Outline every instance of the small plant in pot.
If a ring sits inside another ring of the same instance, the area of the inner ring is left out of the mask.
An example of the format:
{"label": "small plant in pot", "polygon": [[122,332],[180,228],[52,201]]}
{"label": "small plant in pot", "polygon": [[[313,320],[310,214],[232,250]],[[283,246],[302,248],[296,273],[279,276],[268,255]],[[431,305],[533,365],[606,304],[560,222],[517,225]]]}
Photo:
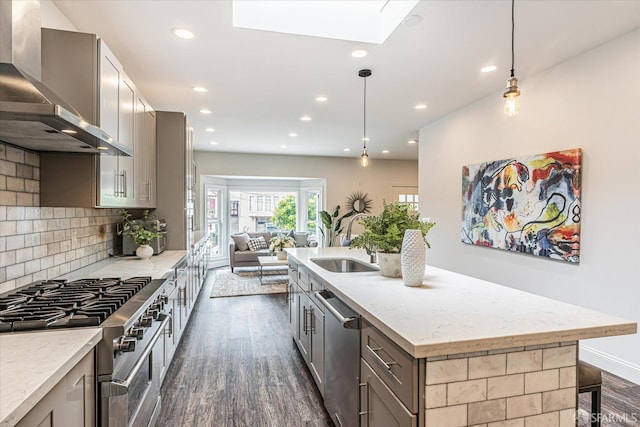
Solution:
{"label": "small plant in pot", "polygon": [[295,248],[295,240],[291,237],[283,234],[279,234],[279,235],[270,239],[270,244],[269,248],[270,254],[274,255],[275,254],[279,259],[283,260],[287,259],[286,252],[283,251],[284,248]]}
{"label": "small plant in pot", "polygon": [[383,202],[383,210],[376,216],[366,217],[360,220],[360,224],[364,227],[364,231],[352,240],[350,246],[352,248],[362,248],[368,251],[377,251],[382,276],[401,277],[400,256],[405,230],[419,229],[425,239],[425,244],[430,247],[426,239],[426,235],[435,224],[435,222],[420,219],[419,213],[410,211],[408,205],[397,202],[391,203]]}
{"label": "small plant in pot", "polygon": [[[152,230],[146,229],[141,223],[131,219],[131,214],[125,210],[121,210],[119,213],[123,219],[122,234],[130,236],[138,246],[136,250],[136,255],[142,259],[149,259],[153,254],[153,249],[150,245],[151,241],[163,235],[156,230]],[[143,214],[143,219],[148,219],[149,213],[146,209]]]}

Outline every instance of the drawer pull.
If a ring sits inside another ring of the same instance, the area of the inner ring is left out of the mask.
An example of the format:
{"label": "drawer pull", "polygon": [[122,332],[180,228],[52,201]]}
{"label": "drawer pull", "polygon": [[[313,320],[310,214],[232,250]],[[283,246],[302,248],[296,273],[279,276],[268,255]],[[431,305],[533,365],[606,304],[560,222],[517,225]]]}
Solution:
{"label": "drawer pull", "polygon": [[383,359],[382,358],[377,352],[378,351],[382,350],[382,348],[376,347],[378,348],[373,348],[368,345],[367,344],[367,349],[371,351],[378,360],[387,370],[391,371],[392,367],[392,365],[396,365],[399,363],[396,361],[390,361],[388,362]]}

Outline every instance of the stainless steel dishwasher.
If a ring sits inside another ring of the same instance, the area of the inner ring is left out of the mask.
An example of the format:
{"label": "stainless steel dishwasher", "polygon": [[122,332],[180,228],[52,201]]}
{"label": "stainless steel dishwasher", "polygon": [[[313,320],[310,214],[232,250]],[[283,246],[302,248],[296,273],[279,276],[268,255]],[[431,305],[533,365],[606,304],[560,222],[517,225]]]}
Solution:
{"label": "stainless steel dishwasher", "polygon": [[314,294],[318,301],[326,308],[325,319],[325,388],[324,405],[337,427],[356,427],[360,424],[358,412],[360,347],[360,316],[334,295],[325,289]]}

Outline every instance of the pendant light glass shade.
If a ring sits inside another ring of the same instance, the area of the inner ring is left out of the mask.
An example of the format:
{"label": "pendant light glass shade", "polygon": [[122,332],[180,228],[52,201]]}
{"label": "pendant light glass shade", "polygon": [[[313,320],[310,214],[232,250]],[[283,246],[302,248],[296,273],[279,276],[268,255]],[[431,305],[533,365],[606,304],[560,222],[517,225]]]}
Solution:
{"label": "pendant light glass shade", "polygon": [[507,116],[512,117],[518,114],[520,109],[519,101],[520,93],[518,86],[518,81],[515,76],[514,61],[514,41],[515,25],[514,12],[515,0],[512,0],[511,21],[512,21],[511,38],[511,54],[512,58],[510,76],[507,80],[506,90],[503,95],[505,101],[504,108],[504,112]]}
{"label": "pendant light glass shade", "polygon": [[363,69],[358,72],[358,75],[364,79],[364,85],[363,108],[363,149],[362,153],[360,157],[360,167],[367,167],[369,164],[369,158],[366,145],[366,141],[368,140],[366,133],[366,78],[372,75],[371,70],[367,69]]}
{"label": "pendant light glass shade", "polygon": [[510,77],[507,81],[507,89],[503,96],[505,98],[504,113],[510,117],[512,117],[518,114],[520,109],[519,100],[520,92],[517,85],[517,77]]}
{"label": "pendant light glass shade", "polygon": [[364,149],[360,157],[360,166],[363,167],[367,167],[369,163],[369,157],[366,149]]}

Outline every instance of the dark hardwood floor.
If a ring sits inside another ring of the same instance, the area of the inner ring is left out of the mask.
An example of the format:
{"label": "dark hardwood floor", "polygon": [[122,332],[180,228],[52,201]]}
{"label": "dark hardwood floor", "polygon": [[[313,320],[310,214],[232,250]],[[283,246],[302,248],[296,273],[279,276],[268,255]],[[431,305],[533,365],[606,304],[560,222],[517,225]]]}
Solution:
{"label": "dark hardwood floor", "polygon": [[321,397],[294,344],[288,329],[287,302],[286,294],[263,295],[209,299],[211,280],[215,274],[212,270],[209,275],[162,388],[162,408],[157,425],[169,427],[186,426],[201,426],[312,427],[331,426],[328,415],[324,409]]}
{"label": "dark hardwood floor", "polygon": [[[328,427],[332,425],[322,403],[322,399],[290,336],[287,321],[287,299],[285,294],[263,295],[209,299],[211,283],[216,272],[210,271],[162,389],[163,406],[157,423],[159,427],[200,426],[231,427]],[[640,427],[640,386],[603,372],[602,427]],[[579,398],[581,413],[579,427],[587,427],[587,413],[590,409],[590,396],[582,393]]]}
{"label": "dark hardwood floor", "polygon": [[[640,385],[632,383],[605,371],[602,371],[602,380],[601,427],[640,427]],[[579,396],[579,407],[581,413],[579,417],[579,427],[589,426],[586,412],[590,412],[590,393],[584,393]]]}

